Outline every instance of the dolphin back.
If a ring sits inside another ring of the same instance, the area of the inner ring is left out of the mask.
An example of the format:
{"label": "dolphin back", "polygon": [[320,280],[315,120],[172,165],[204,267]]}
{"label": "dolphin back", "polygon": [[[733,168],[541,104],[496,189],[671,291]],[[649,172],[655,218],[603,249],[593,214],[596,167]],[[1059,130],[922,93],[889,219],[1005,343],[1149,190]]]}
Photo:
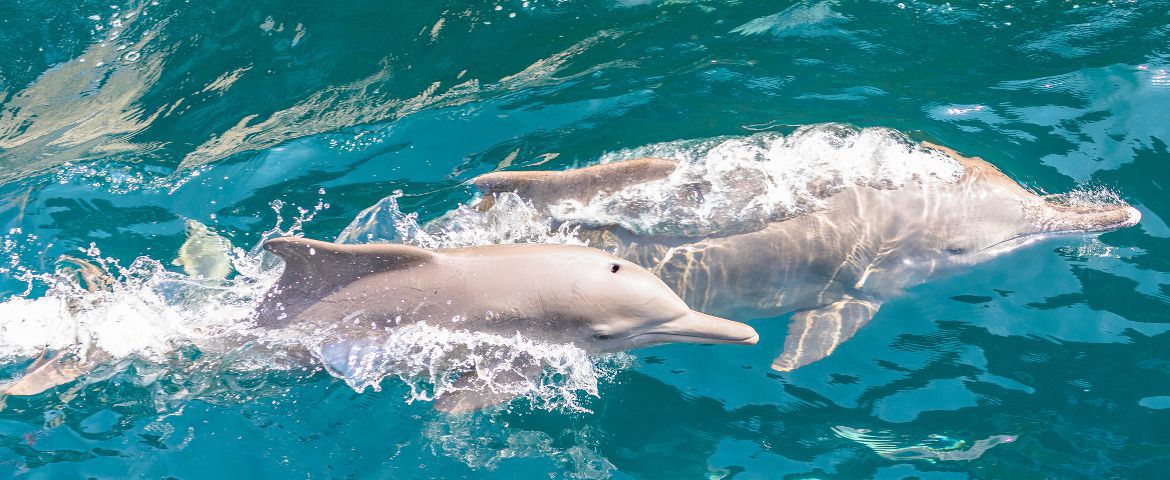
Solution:
{"label": "dolphin back", "polygon": [[626,161],[597,165],[565,171],[508,171],[494,172],[478,176],[471,181],[484,196],[477,208],[486,209],[493,205],[493,194],[516,192],[523,198],[541,208],[566,200],[585,202],[591,199],[600,192],[614,192],[630,186],[664,178],[670,175],[679,166],[677,161],[658,158],[641,158]]}
{"label": "dolphin back", "polygon": [[280,327],[292,322],[300,313],[325,296],[353,282],[369,275],[408,268],[424,264],[433,260],[435,253],[409,245],[391,244],[346,245],[295,237],[282,237],[265,242],[264,249],[284,259],[285,269],[276,283],[265,296],[256,313],[256,324],[263,327]]}

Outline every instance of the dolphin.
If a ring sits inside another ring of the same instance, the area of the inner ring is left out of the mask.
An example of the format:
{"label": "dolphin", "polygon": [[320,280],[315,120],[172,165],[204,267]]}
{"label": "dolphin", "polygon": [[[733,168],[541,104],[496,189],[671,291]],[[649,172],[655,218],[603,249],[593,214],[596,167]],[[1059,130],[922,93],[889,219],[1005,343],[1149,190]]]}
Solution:
{"label": "dolphin", "polygon": [[[759,335],[748,325],[694,311],[655,275],[633,263],[597,249],[580,246],[539,244],[513,244],[431,250],[400,244],[347,245],[286,236],[268,241],[263,247],[285,260],[284,271],[256,310],[256,324],[263,328],[296,328],[338,335],[347,345],[365,339],[376,340],[388,330],[417,322],[506,336],[521,334],[527,338],[554,343],[571,343],[591,354],[612,352],[665,343],[697,343],[756,344]],[[436,408],[451,412],[474,410],[509,400],[512,396],[486,392],[462,391],[437,399]],[[335,359],[326,351],[325,365],[345,372],[347,358]]]}
{"label": "dolphin", "polygon": [[257,310],[256,325],[266,328],[282,328],[293,324],[331,322],[347,317],[364,325],[374,321],[377,331],[386,326],[424,321],[448,324],[455,319],[459,328],[504,335],[520,333],[530,338],[557,343],[572,343],[591,353],[614,352],[663,343],[754,343],[759,337],[750,326],[692,310],[665,283],[653,274],[631,262],[591,247],[542,244],[513,244],[431,250],[400,244],[346,245],[295,237],[284,237],[268,241],[263,247],[283,259],[286,267]]}
{"label": "dolphin", "polygon": [[[954,182],[910,182],[894,189],[855,184],[827,194],[820,209],[767,222],[744,231],[714,232],[701,236],[636,233],[618,224],[578,225],[591,246],[605,249],[646,267],[672,287],[692,308],[724,317],[746,319],[777,316],[793,312],[783,351],[772,363],[773,370],[789,371],[826,357],[874,317],[881,305],[907,288],[990,259],[1052,236],[1109,231],[1138,224],[1140,212],[1121,202],[1087,202],[1068,195],[1036,195],[982,159],[963,156],[948,148],[923,142],[925,148],[939,150],[962,166],[962,175]],[[676,169],[677,161],[658,158],[643,158],[564,171],[491,172],[471,180],[483,195],[476,208],[491,209],[495,195],[513,191],[555,219],[553,208],[568,201],[582,203],[629,187],[666,178]],[[702,198],[699,184],[690,198]]]}

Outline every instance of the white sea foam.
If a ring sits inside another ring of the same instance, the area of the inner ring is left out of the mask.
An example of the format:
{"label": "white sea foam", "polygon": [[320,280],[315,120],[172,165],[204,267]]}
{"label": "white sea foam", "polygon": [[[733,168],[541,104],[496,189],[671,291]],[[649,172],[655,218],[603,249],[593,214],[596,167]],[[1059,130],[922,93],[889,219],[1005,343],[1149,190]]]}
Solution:
{"label": "white sea foam", "polygon": [[1051,197],[1049,201],[1055,201],[1062,202],[1070,206],[1083,208],[1109,206],[1122,205],[1127,205],[1118,193],[1106,187],[1100,186],[1082,186],[1067,193]]}
{"label": "white sea foam", "polygon": [[[275,277],[271,271],[264,277],[238,277],[229,282],[206,281],[167,271],[160,262],[142,256],[128,267],[121,268],[107,260],[102,260],[117,276],[109,291],[87,291],[63,278],[45,275],[32,280],[52,283],[46,294],[38,298],[12,297],[0,303],[0,358],[9,361],[38,354],[43,349],[58,350],[80,345],[93,346],[117,358],[132,357],[160,361],[180,343],[207,344],[229,335],[244,333],[252,307]],[[256,261],[247,257],[235,256],[233,263]]]}
{"label": "white sea foam", "polygon": [[396,191],[358,214],[336,239],[337,243],[405,243],[431,249],[452,248],[492,244],[539,243],[585,245],[576,235],[576,231],[566,226],[557,228],[532,205],[513,193],[497,195],[495,207],[483,213],[464,205],[422,225],[419,221],[417,213],[403,213],[397,201],[404,195],[402,191]]}
{"label": "white sea foam", "polygon": [[679,160],[681,166],[667,178],[636,185],[611,193],[602,193],[587,202],[568,201],[549,207],[556,221],[592,226],[616,224],[638,233],[651,234],[700,236],[715,233],[723,234],[753,230],[767,223],[802,214],[823,207],[825,198],[849,186],[865,185],[877,188],[898,188],[910,182],[954,182],[964,173],[961,164],[941,152],[919,146],[897,131],[883,128],[858,129],[840,124],[820,124],[801,128],[789,135],[763,133],[749,136],[668,142],[610,153],[601,158],[602,164],[647,156]]}
{"label": "white sea foam", "polygon": [[502,398],[519,397],[527,399],[533,408],[584,411],[577,394],[598,396],[598,379],[609,377],[629,364],[629,356],[620,354],[591,358],[582,349],[570,344],[554,344],[534,341],[518,334],[509,337],[464,330],[454,330],[418,323],[397,328],[388,335],[363,337],[326,334],[318,337],[311,351],[331,373],[343,379],[357,392],[370,388],[379,390],[384,377],[395,376],[411,386],[410,400],[430,401],[447,395],[465,393],[498,395]]}

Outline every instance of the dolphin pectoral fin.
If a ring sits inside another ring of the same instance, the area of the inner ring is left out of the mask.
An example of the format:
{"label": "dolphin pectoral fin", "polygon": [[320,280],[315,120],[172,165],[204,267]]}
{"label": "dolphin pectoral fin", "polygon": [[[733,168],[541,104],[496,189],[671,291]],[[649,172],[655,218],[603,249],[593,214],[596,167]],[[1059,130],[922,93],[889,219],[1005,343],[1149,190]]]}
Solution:
{"label": "dolphin pectoral fin", "polygon": [[789,332],[785,340],[784,352],[772,362],[772,369],[780,371],[790,371],[821,359],[831,354],[838,345],[852,337],[856,331],[870,321],[881,305],[875,302],[850,298],[846,298],[817,309],[800,312],[793,316],[789,326]]}
{"label": "dolphin pectoral fin", "polygon": [[100,362],[108,358],[108,354],[92,348],[85,358],[79,357],[77,353],[71,349],[66,349],[50,354],[46,349],[36,361],[28,367],[22,377],[4,386],[0,393],[7,395],[27,396],[41,393],[54,387],[66,384],[75,380],[79,377],[94,370]]}
{"label": "dolphin pectoral fin", "polygon": [[676,169],[677,161],[658,158],[640,158],[564,171],[508,171],[494,172],[478,176],[471,181],[485,197],[476,207],[485,210],[494,203],[489,194],[516,192],[524,199],[542,207],[565,200],[588,201],[600,192],[619,190],[627,186],[664,178]]}

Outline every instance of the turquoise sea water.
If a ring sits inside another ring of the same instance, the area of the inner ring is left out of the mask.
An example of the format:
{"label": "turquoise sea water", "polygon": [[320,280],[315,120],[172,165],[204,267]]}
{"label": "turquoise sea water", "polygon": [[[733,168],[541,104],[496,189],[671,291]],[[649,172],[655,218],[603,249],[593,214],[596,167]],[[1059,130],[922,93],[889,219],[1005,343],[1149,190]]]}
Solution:
{"label": "turquoise sea water", "polygon": [[[0,0],[0,267],[0,375],[15,378],[28,363],[37,332],[80,331],[112,345],[176,345],[160,359],[128,354],[79,382],[32,397],[8,397],[0,414],[0,478],[1165,478],[1170,470],[1170,139],[1170,1],[778,2],[652,0],[444,2],[43,2]],[[399,189],[398,207],[425,222],[472,200],[469,178],[498,169],[561,169],[594,164],[605,154],[652,144],[792,130],[825,122],[887,128],[984,158],[1030,189],[1049,192],[1106,187],[1143,212],[1140,226],[1103,235],[1049,241],[915,288],[883,306],[876,318],[828,359],[787,374],[768,369],[786,329],[784,317],[751,321],[762,336],[760,347],[675,345],[650,348],[584,366],[585,383],[565,383],[580,409],[521,399],[501,410],[462,416],[441,415],[411,394],[427,382],[393,376],[360,393],[321,369],[227,368],[242,352],[206,353],[158,332],[184,331],[185,308],[211,320],[228,318],[244,301],[195,295],[172,261],[185,239],[184,220],[201,221],[246,250],[276,225],[287,231],[299,217],[307,237],[333,239],[358,213]],[[31,276],[52,272],[55,258],[81,250],[128,267],[140,256],[160,263],[131,270],[130,284],[96,318],[46,314],[28,303],[57,295]],[[947,459],[999,434],[1008,439],[969,459]]]}

